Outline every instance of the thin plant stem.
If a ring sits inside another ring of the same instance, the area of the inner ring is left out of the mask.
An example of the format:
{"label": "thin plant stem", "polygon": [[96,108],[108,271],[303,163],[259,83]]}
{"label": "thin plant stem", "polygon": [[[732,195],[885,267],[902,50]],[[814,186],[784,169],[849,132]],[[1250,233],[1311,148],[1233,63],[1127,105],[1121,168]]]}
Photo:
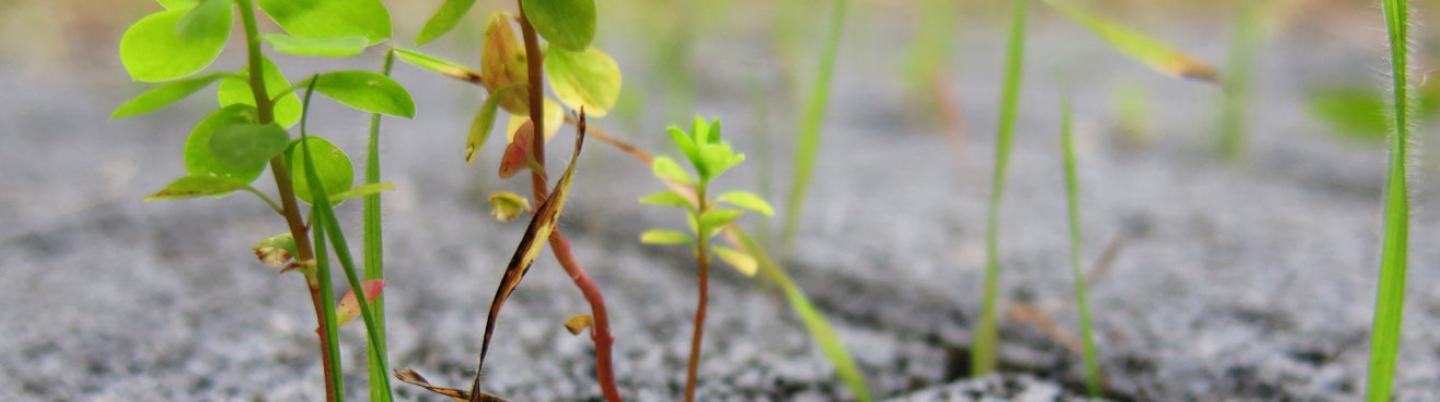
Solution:
{"label": "thin plant stem", "polygon": [[1004,191],[1006,174],[1015,127],[1023,65],[1026,15],[1028,0],[1015,0],[1014,4],[1004,75],[995,164],[993,174],[990,204],[987,216],[986,245],[986,262],[980,323],[973,340],[971,368],[973,376],[978,377],[991,373],[996,366],[998,321],[997,313],[1000,267],[998,237],[1000,209]]}
{"label": "thin plant stem", "polygon": [[[320,311],[316,313],[324,317],[319,332],[327,339],[338,339],[338,331],[336,305],[336,300],[333,289],[329,257],[326,248],[325,233],[322,225],[317,227],[312,231],[314,238],[314,244],[318,246],[315,267],[317,282],[325,285],[312,290],[312,298],[316,299],[314,304]],[[338,342],[331,342],[325,345],[327,356],[333,356],[324,361],[327,371],[335,373],[341,373],[341,355]],[[336,390],[343,390],[343,376],[337,376],[334,383]],[[337,402],[344,402],[344,392],[337,392],[334,396]],[[312,207],[311,216],[320,219]]]}
{"label": "thin plant stem", "polygon": [[[383,259],[382,206],[381,195],[377,193],[365,196],[363,204],[364,234],[363,240],[364,254],[364,280],[384,280]],[[366,168],[366,184],[379,184],[381,167],[379,152],[379,142],[381,115],[375,112],[371,117]],[[372,385],[388,381],[388,375],[383,368],[382,359],[374,349],[367,348],[367,359],[370,369],[371,401],[379,401],[386,397],[383,390]],[[382,291],[371,303],[372,313],[375,317],[377,341],[381,344],[386,344],[385,314],[385,299]],[[395,57],[394,50],[387,52],[382,67],[382,73],[387,76],[391,74]]]}
{"label": "thin plant stem", "polygon": [[[247,56],[249,75],[248,80],[254,99],[260,124],[270,124],[274,122],[273,103],[267,93],[263,71],[263,58],[260,51],[260,39],[252,0],[236,0],[241,16],[246,36]],[[281,203],[281,211],[296,244],[298,261],[304,263],[314,260],[315,256],[313,247],[307,233],[307,227],[301,215],[289,173],[283,155],[278,155],[269,161]],[[327,401],[337,402],[338,394],[343,391],[334,360],[339,359],[330,352],[332,340],[328,334],[323,333],[318,336],[326,385]],[[312,294],[312,303],[322,303],[321,297],[316,297],[322,290],[320,280],[314,272],[306,270],[305,278],[309,290]],[[324,314],[325,306],[316,306],[317,322],[325,324],[329,317]]]}
{"label": "thin plant stem", "polygon": [[1083,233],[1079,205],[1079,186],[1077,176],[1077,164],[1075,152],[1071,101],[1062,83],[1061,95],[1062,99],[1062,147],[1064,174],[1070,230],[1072,274],[1082,342],[1082,352],[1086,375],[1086,386],[1090,396],[1098,398],[1102,392],[1102,381],[1097,349],[1092,330],[1092,320],[1089,305],[1086,278],[1082,267]]}
{"label": "thin plant stem", "polygon": [[833,4],[832,17],[815,82],[805,110],[796,144],[791,185],[787,200],[782,238],[783,256],[792,252],[805,199],[812,179],[820,145],[822,127],[840,44],[844,29],[848,0],[835,0]]}
{"label": "thin plant stem", "polygon": [[[698,297],[686,377],[685,402],[694,402],[698,379],[698,372],[703,336],[704,324],[708,302],[708,280],[709,268],[708,245],[708,233],[697,233],[696,254],[698,273]],[[695,213],[697,217],[703,216],[707,209],[706,192],[708,185],[708,181],[703,178],[697,188],[696,202],[698,207]]]}
{"label": "thin plant stem", "polygon": [[1228,65],[1222,83],[1224,90],[1220,126],[1220,136],[1218,147],[1221,157],[1232,162],[1238,162],[1244,159],[1247,146],[1246,142],[1248,101],[1251,95],[1251,77],[1258,44],[1265,1],[1261,0],[1241,0],[1233,32]]}
{"label": "thin plant stem", "polygon": [[1366,400],[1372,402],[1389,401],[1394,380],[1395,368],[1400,346],[1408,251],[1409,197],[1406,171],[1409,124],[1408,41],[1407,22],[1408,6],[1406,0],[1383,0],[1391,51],[1393,88],[1393,133],[1390,139],[1389,169],[1384,212],[1384,231],[1381,259],[1381,268],[1371,338],[1370,362],[1367,381]]}

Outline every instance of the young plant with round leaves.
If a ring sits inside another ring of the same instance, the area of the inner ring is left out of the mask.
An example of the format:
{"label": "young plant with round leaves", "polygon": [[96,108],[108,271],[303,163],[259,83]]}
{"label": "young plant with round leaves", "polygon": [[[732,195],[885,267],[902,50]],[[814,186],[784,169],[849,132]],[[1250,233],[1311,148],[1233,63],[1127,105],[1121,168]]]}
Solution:
{"label": "young plant with round leaves", "polygon": [[[758,269],[757,259],[751,254],[740,250],[711,244],[712,239],[748,210],[773,216],[773,209],[764,199],[752,193],[741,191],[726,192],[711,199],[709,187],[712,181],[744,160],[744,155],[734,152],[730,144],[721,138],[721,126],[718,120],[708,122],[697,116],[689,133],[673,126],[668,131],[671,139],[696,173],[691,174],[672,159],[665,157],[654,157],[652,169],[655,176],[665,182],[694,184],[695,192],[693,198],[673,190],[653,194],[640,199],[641,204],[673,207],[685,210],[689,225],[689,233],[665,229],[649,229],[640,236],[641,243],[656,245],[688,245],[695,255],[698,269],[698,299],[686,377],[685,402],[695,400],[699,361],[708,301],[708,283],[711,252],[746,276],[754,276]],[[724,203],[737,208],[721,207]]]}
{"label": "young plant with round leaves", "polygon": [[[378,257],[378,221],[372,228],[372,202],[393,184],[378,182],[378,164],[370,163],[365,184],[355,188],[353,165],[342,150],[320,137],[292,140],[288,129],[303,120],[306,107],[294,92],[305,86],[348,106],[377,114],[412,117],[415,108],[406,90],[385,75],[361,71],[329,72],[293,86],[280,69],[261,49],[264,42],[277,52],[301,56],[344,57],[355,55],[390,36],[389,14],[380,0],[258,0],[224,0],[177,0],[160,2],[165,9],[140,19],[126,31],[120,42],[119,56],[129,76],[136,81],[160,83],[116,108],[111,118],[137,116],[163,109],[215,84],[219,107],[195,125],[183,146],[186,175],[146,199],[167,200],[226,195],[238,190],[254,194],[284,219],[290,233],[261,241],[253,247],[262,263],[300,272],[306,281],[320,328],[319,341],[325,377],[327,402],[344,400],[333,293],[329,282],[325,248],[327,237],[349,272],[350,266],[337,219],[303,215],[302,201],[314,204],[314,210],[334,212],[329,205],[360,196],[367,199],[366,246],[366,284],[382,283],[370,267]],[[391,400],[385,368],[383,328],[366,334],[371,370],[371,401]],[[238,12],[244,33],[245,68],[239,70],[205,72],[224,50]],[[272,198],[252,185],[269,167],[278,195]],[[260,33],[257,8],[279,25],[285,32]],[[380,307],[365,308],[365,299],[359,297],[360,315],[381,315]],[[378,125],[372,129],[372,159]],[[351,281],[352,289],[361,289],[360,281]]]}

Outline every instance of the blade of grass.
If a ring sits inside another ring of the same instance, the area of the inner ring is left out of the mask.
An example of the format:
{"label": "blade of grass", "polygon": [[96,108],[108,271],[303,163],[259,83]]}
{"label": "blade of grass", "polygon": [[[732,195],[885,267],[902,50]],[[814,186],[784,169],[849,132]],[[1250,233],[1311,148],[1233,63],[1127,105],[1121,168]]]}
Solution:
{"label": "blade of grass", "polygon": [[1389,401],[1400,343],[1407,264],[1408,232],[1408,196],[1406,170],[1409,123],[1408,40],[1408,6],[1406,0],[1384,0],[1383,4],[1391,50],[1394,117],[1384,213],[1384,233],[1382,247],[1380,275],[1371,338],[1371,351],[1366,394],[1367,401],[1380,402]]}
{"label": "blade of grass", "polygon": [[[311,155],[306,127],[310,100],[320,76],[316,75],[309,84],[303,100],[304,105],[300,123],[301,151],[306,155],[305,162],[306,179],[313,194],[315,214],[312,218],[317,228],[322,226],[344,271],[349,287],[358,291],[363,288],[346,240],[314,164],[314,159]],[[378,357],[377,362],[381,371],[388,373],[388,354],[378,332],[379,326],[369,302],[364,296],[356,298],[360,307],[362,317],[366,327],[368,352]],[[393,397],[388,376],[383,376],[383,381],[370,384],[371,388],[380,387],[379,398],[375,401],[392,401]]]}
{"label": "blade of grass", "polygon": [[[363,197],[363,224],[364,280],[384,280],[383,259],[383,243],[381,215],[381,196],[379,192]],[[377,113],[371,115],[366,168],[366,183],[373,185],[380,183],[379,135],[380,131],[381,115]],[[369,364],[369,384],[374,384],[387,381],[389,376],[381,362],[381,356],[372,349],[367,349],[367,360]],[[385,298],[383,292],[376,296],[371,305],[377,324],[378,343],[387,345],[385,325]],[[395,53],[393,50],[386,53],[382,68],[382,75],[389,76],[393,68]],[[384,400],[380,389],[371,386],[371,401]]]}
{"label": "blade of grass", "polygon": [[1222,158],[1233,162],[1241,160],[1245,152],[1246,123],[1252,70],[1260,38],[1264,1],[1244,0],[1240,6],[1233,30],[1227,73],[1223,79],[1222,85],[1225,89],[1222,103],[1218,149]]}
{"label": "blade of grass", "polygon": [[1057,0],[1042,0],[1067,18],[1090,30],[1121,53],[1165,74],[1215,83],[1219,74],[1211,67],[1204,63],[1154,39],[1142,33],[1089,14],[1078,8],[1070,7]]}
{"label": "blade of grass", "polygon": [[[327,339],[331,340],[326,346],[331,357],[327,363],[331,365],[330,372],[337,374],[332,377],[333,387],[336,391],[333,395],[336,402],[344,402],[344,396],[343,375],[338,375],[341,371],[341,358],[338,339],[338,332],[336,308],[336,299],[334,293],[330,269],[328,252],[326,248],[325,233],[322,225],[317,224],[312,232],[315,249],[315,257],[317,281],[319,285],[323,320],[321,325]],[[312,207],[311,218],[317,220],[321,218]]]}
{"label": "blade of grass", "polygon": [[1069,219],[1072,263],[1072,270],[1082,343],[1082,352],[1085,368],[1087,389],[1091,397],[1100,398],[1102,391],[1102,382],[1097,350],[1092,330],[1092,323],[1088,299],[1086,278],[1082,268],[1082,232],[1078,194],[1080,190],[1078,184],[1073,129],[1071,100],[1065,87],[1062,82],[1061,95],[1062,99],[1061,114],[1061,122],[1064,174]]}
{"label": "blade of grass", "polygon": [[870,402],[874,400],[873,396],[859,367],[824,316],[780,266],[774,262],[757,242],[737,225],[732,224],[726,229],[731,242],[742,248],[759,262],[760,273],[777,284],[793,309],[820,348],[822,352],[835,368],[836,374],[852,393],[857,401]]}
{"label": "blade of grass", "polygon": [[792,252],[804,201],[811,182],[820,144],[822,127],[840,43],[843,36],[848,0],[835,0],[833,4],[832,17],[812,92],[807,104],[797,140],[795,152],[791,187],[788,195],[782,241],[784,254]]}
{"label": "blade of grass", "polygon": [[1026,19],[1028,0],[1015,0],[1013,9],[1004,74],[995,163],[993,174],[990,205],[987,217],[986,244],[986,262],[982,303],[981,320],[973,338],[971,366],[975,377],[987,375],[995,369],[997,354],[997,312],[1000,266],[999,259],[998,232],[1000,209],[1018,110],[1019,93],[1022,77]]}

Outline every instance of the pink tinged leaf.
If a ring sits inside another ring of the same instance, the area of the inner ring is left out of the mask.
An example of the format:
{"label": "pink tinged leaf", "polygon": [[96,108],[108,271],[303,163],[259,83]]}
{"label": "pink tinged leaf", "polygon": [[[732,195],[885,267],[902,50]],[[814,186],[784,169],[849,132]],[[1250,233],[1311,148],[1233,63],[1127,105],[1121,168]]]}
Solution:
{"label": "pink tinged leaf", "polygon": [[528,121],[517,129],[510,144],[505,149],[499,169],[499,178],[508,179],[527,167],[529,161],[532,157],[534,130],[533,122]]}
{"label": "pink tinged leaf", "polygon": [[[354,290],[350,289],[341,299],[336,310],[336,326],[340,328],[360,315],[360,306],[356,298]],[[384,286],[384,280],[381,279],[365,280],[361,283],[367,302],[372,302],[382,293]],[[316,330],[317,334],[321,330],[317,326]]]}

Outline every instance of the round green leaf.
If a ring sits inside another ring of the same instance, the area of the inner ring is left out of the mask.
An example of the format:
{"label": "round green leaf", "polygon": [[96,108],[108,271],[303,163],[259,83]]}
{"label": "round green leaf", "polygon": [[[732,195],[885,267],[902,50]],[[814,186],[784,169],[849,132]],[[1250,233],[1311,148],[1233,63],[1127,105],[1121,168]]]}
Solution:
{"label": "round green leaf", "polygon": [[362,111],[385,114],[399,117],[412,118],[415,112],[415,107],[412,99],[404,87],[389,77],[371,71],[353,70],[327,73],[315,78],[315,91],[325,95],[343,104]]}
{"label": "round green leaf", "polygon": [[[219,86],[217,97],[221,107],[236,104],[255,105],[254,96],[247,81],[236,80],[223,80]],[[282,97],[274,103],[274,119],[276,123],[287,129],[298,123],[303,107],[298,97],[292,92]],[[291,84],[276,65],[267,58],[264,58],[262,65],[266,91],[271,97],[290,88]],[[238,74],[248,77],[248,69],[242,69]]]}
{"label": "round green leaf", "polygon": [[210,143],[215,131],[222,127],[239,124],[249,124],[257,122],[258,113],[254,107],[242,104],[224,107],[210,114],[193,128],[184,145],[184,161],[187,172],[193,176],[215,176],[228,178],[247,183],[253,182],[264,169],[264,166],[251,166],[240,168],[235,168],[220,162],[211,151]]}
{"label": "round green leaf", "polygon": [[544,66],[552,88],[559,100],[571,109],[578,110],[582,107],[588,116],[599,117],[605,116],[618,100],[621,88],[621,75],[618,65],[610,56],[598,49],[591,48],[580,52],[574,52],[551,46],[547,49]]}
{"label": "round green leaf", "polygon": [[594,0],[523,0],[522,5],[524,15],[539,34],[552,44],[576,52],[585,50],[591,43],[596,31],[596,6]]}
{"label": "round green leaf", "polygon": [[183,36],[177,22],[191,9],[187,8],[178,8],[148,15],[135,23],[123,35],[120,45],[120,55],[122,63],[132,78],[137,81],[152,82],[167,81],[186,77],[199,71],[210,65],[221,53],[230,34],[232,20],[230,8],[225,8],[212,23],[194,24],[195,28]]}
{"label": "round green leaf", "polygon": [[288,135],[284,130],[273,124],[239,123],[222,126],[215,130],[210,140],[210,149],[216,160],[225,165],[238,169],[257,167],[262,168],[271,159],[285,150],[288,143]]}
{"label": "round green leaf", "polygon": [[168,10],[168,9],[187,8],[192,7],[201,0],[157,0],[157,2],[163,7]]}
{"label": "round green leaf", "polygon": [[[350,158],[338,147],[323,138],[311,135],[304,138],[314,158],[314,166],[327,194],[335,194],[347,191],[353,186],[354,169]],[[297,197],[307,202],[313,202],[308,179],[304,153],[299,140],[292,143],[286,153],[288,165],[291,173],[294,192]]]}
{"label": "round green leaf", "polygon": [[416,38],[416,45],[423,45],[443,35],[452,29],[474,4],[476,0],[446,0],[441,7],[425,24]]}
{"label": "round green leaf", "polygon": [[259,0],[259,6],[287,32],[296,36],[319,39],[329,39],[353,36],[365,36],[372,45],[388,39],[391,33],[390,15],[381,0]]}

